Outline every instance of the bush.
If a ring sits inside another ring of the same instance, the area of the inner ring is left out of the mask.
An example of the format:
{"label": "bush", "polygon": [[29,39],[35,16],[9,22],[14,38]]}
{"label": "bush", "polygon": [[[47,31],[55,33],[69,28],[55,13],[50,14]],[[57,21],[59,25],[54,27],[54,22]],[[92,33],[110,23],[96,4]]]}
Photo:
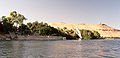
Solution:
{"label": "bush", "polygon": [[99,39],[100,38],[100,34],[96,31],[93,31],[94,37],[95,39]]}
{"label": "bush", "polygon": [[26,34],[30,34],[31,32],[29,28],[28,29],[27,25],[23,24],[20,26],[19,25],[18,31],[22,34],[20,35]]}
{"label": "bush", "polygon": [[5,31],[3,30],[3,26],[1,22],[0,23],[0,32],[1,32]]}
{"label": "bush", "polygon": [[[82,40],[86,40],[95,39],[99,39],[100,38],[100,34],[96,31],[84,30],[85,29],[81,30],[80,30],[82,38]],[[77,34],[76,33],[75,37],[78,38]]]}
{"label": "bush", "polygon": [[81,30],[81,34],[83,38],[81,39],[85,40],[89,40],[93,38],[94,37],[93,33],[89,30]]}
{"label": "bush", "polygon": [[64,31],[69,35],[74,33],[74,31],[72,29],[70,30]]}
{"label": "bush", "polygon": [[65,30],[68,28],[66,27],[62,28]]}
{"label": "bush", "polygon": [[52,35],[52,29],[49,27],[41,27],[39,30],[39,34],[42,35]]}

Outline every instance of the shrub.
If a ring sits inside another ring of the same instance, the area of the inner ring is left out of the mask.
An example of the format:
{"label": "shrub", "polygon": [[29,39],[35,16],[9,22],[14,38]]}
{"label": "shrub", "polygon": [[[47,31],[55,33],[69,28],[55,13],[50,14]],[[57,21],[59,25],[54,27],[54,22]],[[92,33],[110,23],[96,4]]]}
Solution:
{"label": "shrub", "polygon": [[19,25],[18,31],[22,34],[20,35],[26,34],[30,34],[31,32],[29,28],[28,29],[27,25],[23,24],[20,26]]}
{"label": "shrub", "polygon": [[66,27],[62,28],[65,30],[68,28]]}
{"label": "shrub", "polygon": [[81,35],[83,38],[81,39],[85,40],[89,40],[93,38],[93,33],[89,30],[81,30]]}
{"label": "shrub", "polygon": [[[95,39],[99,39],[100,38],[100,34],[96,31],[85,30],[83,29],[81,30],[80,30],[82,38],[82,40],[86,40]],[[78,38],[77,34],[76,33],[75,37]]]}
{"label": "shrub", "polygon": [[66,34],[73,34],[74,32],[72,29],[70,30],[65,31],[68,33]]}
{"label": "shrub", "polygon": [[52,29],[49,27],[41,27],[39,30],[39,34],[42,35],[52,35]]}
{"label": "shrub", "polygon": [[4,31],[3,28],[1,21],[0,23],[0,32],[3,32]]}
{"label": "shrub", "polygon": [[93,31],[94,37],[95,39],[99,39],[100,38],[100,34],[96,31]]}

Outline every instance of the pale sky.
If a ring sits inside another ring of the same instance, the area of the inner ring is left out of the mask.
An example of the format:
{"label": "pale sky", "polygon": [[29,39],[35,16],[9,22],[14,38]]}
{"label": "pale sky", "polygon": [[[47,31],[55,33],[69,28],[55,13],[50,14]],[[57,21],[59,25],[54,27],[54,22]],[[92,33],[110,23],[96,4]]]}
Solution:
{"label": "pale sky", "polygon": [[1,18],[3,16],[9,16],[9,14],[10,12],[15,10],[16,11],[19,13],[23,14],[28,20],[25,22],[30,22],[37,21],[42,22],[40,21],[47,22],[58,22],[73,23],[82,24],[80,23],[91,24],[97,24],[101,22],[102,23],[104,23],[112,27],[120,29],[120,0],[0,0],[0,14]]}

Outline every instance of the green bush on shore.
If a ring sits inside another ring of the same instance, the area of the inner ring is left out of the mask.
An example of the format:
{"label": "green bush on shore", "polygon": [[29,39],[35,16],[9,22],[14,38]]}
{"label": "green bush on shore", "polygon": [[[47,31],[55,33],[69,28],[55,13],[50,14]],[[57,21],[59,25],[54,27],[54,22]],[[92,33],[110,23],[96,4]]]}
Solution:
{"label": "green bush on shore", "polygon": [[49,27],[41,27],[39,30],[39,34],[42,35],[52,35],[52,31],[54,31]]}
{"label": "green bush on shore", "polygon": [[[95,39],[99,39],[100,38],[100,34],[96,31],[92,31],[83,29],[81,30],[80,31],[82,38],[82,40],[86,40]],[[73,37],[78,38],[79,38],[77,34]]]}

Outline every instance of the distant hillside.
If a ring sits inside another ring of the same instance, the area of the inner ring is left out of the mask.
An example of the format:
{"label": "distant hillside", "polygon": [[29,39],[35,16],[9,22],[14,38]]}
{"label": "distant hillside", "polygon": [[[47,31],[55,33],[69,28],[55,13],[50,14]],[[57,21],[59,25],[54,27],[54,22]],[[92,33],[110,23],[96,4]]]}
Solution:
{"label": "distant hillside", "polygon": [[59,28],[57,27],[62,28],[67,27],[67,29],[73,29],[76,33],[76,28],[77,26],[80,30],[81,29],[94,30],[99,32],[101,36],[106,37],[120,37],[120,30],[113,28],[104,24],[73,24],[59,23],[48,23],[48,25],[50,25],[56,28]]}

